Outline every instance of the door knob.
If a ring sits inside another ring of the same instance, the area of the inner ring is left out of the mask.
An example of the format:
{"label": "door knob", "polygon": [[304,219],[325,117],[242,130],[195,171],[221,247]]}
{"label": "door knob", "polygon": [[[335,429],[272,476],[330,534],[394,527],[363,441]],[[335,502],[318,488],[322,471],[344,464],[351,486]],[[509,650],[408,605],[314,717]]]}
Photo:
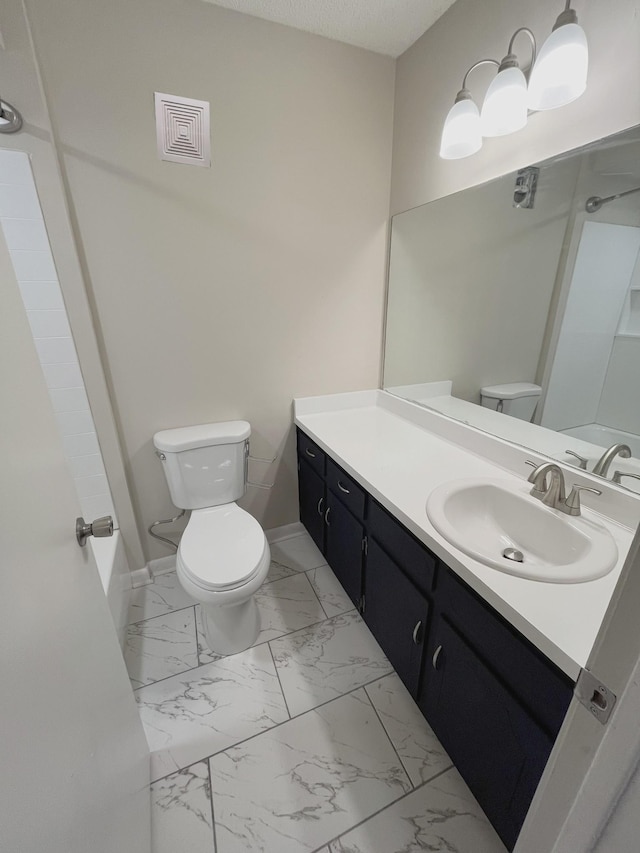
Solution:
{"label": "door knob", "polygon": [[86,523],[82,517],[76,518],[76,538],[80,547],[85,547],[88,536],[101,537],[105,537],[112,536],[114,529],[113,518],[110,516],[105,516],[97,519],[91,523]]}

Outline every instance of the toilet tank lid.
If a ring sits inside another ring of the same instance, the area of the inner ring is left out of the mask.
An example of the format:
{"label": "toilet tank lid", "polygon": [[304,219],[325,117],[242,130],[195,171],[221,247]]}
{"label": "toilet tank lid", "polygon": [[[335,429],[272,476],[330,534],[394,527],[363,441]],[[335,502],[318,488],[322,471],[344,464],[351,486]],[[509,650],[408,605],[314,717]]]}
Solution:
{"label": "toilet tank lid", "polygon": [[541,387],[537,384],[526,382],[516,382],[514,383],[507,383],[499,385],[487,386],[481,388],[481,395],[489,398],[506,400],[519,398],[523,397],[540,396],[541,392]]}
{"label": "toilet tank lid", "polygon": [[239,443],[249,438],[251,431],[250,424],[246,421],[239,420],[233,421],[205,424],[165,430],[156,433],[152,439],[156,450],[173,453],[208,446]]}

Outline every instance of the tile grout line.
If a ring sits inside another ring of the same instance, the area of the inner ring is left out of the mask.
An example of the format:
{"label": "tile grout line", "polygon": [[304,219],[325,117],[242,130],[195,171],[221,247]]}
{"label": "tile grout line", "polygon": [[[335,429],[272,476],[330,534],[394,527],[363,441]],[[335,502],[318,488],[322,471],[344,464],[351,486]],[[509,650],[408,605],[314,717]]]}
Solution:
{"label": "tile grout line", "polygon": [[[240,652],[229,655],[223,655],[216,659],[184,670],[181,672],[170,675],[158,680],[144,684],[139,687],[133,688],[134,692],[144,688],[149,687],[167,680],[170,678],[185,674],[219,661],[228,659],[271,642],[277,641],[296,633],[316,627],[332,619],[336,619],[357,611],[355,607],[343,613],[314,622],[300,628],[297,628],[289,632],[255,644]],[[197,617],[194,612],[196,636],[196,642],[198,637],[197,622]],[[181,608],[174,612],[180,612],[190,608]],[[195,609],[199,604],[189,606]],[[160,614],[165,616],[170,614]],[[154,619],[159,617],[150,617]],[[142,620],[146,622],[151,620]],[[141,624],[139,623],[130,623],[133,624]],[[198,653],[198,660],[200,659]]]}
{"label": "tile grout line", "polygon": [[215,813],[213,801],[213,790],[211,774],[211,768],[208,759],[206,761],[209,785],[209,797],[212,821],[213,847],[213,853],[217,853],[217,845],[216,830]]}
{"label": "tile grout line", "polygon": [[392,673],[386,673],[385,676],[377,676],[366,683],[353,688],[320,704],[276,724],[268,728],[256,733],[228,746],[190,762],[184,767],[177,768],[165,775],[153,780],[152,784],[167,778],[193,765],[206,760],[207,761],[236,747],[243,745],[248,742],[291,722],[298,720],[308,714],[315,712],[320,708],[339,700],[358,691]]}
{"label": "tile grout line", "polygon": [[327,619],[330,618],[319,596],[317,591],[314,586],[309,577],[309,572],[317,570],[315,569],[309,569],[303,573],[322,611]]}
{"label": "tile grout line", "polygon": [[411,789],[415,789],[415,786],[403,761],[390,735],[385,726],[383,721],[374,704],[366,686],[365,685],[364,690],[368,700],[383,730],[397,757],[411,787]]}
{"label": "tile grout line", "polygon": [[291,714],[286,697],[284,689],[282,684],[273,652],[270,642],[267,642],[272,661],[283,699],[288,716],[290,721],[292,719]]}
{"label": "tile grout line", "polygon": [[314,853],[321,853],[325,847],[330,847],[334,842],[338,842],[341,838],[374,818],[383,812],[397,804],[412,794],[420,790],[434,781],[434,780],[453,769],[453,765],[450,766],[439,772],[430,779],[422,783],[389,803],[351,827],[328,841],[323,845],[315,850]]}
{"label": "tile grout line", "polygon": [[[177,613],[190,608],[196,606],[197,603],[187,605],[174,609],[169,610],[164,613],[157,614],[156,616],[153,616],[128,622],[127,628],[128,627],[139,624],[142,622],[150,621],[153,619],[159,618],[163,616],[165,617],[174,613]],[[152,583],[147,585],[148,587],[153,585]]]}

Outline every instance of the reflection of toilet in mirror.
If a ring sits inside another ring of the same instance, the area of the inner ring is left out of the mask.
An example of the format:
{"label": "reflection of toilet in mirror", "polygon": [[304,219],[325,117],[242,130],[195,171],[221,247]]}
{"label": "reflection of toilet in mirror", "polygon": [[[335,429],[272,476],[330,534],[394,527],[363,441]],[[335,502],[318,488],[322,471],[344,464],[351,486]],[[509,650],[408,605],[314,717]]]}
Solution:
{"label": "reflection of toilet in mirror", "polygon": [[541,387],[537,384],[526,382],[516,382],[497,385],[481,387],[481,401],[483,406],[525,421],[532,421],[541,393]]}

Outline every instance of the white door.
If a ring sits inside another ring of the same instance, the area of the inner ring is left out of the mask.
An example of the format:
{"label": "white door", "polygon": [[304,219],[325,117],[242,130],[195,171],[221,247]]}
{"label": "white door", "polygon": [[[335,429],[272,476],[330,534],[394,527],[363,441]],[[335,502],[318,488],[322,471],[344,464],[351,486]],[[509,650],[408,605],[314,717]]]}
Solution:
{"label": "white door", "polygon": [[0,851],[13,853],[148,853],[150,846],[149,811],[149,753],[91,549],[80,549],[75,541],[74,524],[80,510],[56,428],[54,417],[5,245],[0,230]]}

